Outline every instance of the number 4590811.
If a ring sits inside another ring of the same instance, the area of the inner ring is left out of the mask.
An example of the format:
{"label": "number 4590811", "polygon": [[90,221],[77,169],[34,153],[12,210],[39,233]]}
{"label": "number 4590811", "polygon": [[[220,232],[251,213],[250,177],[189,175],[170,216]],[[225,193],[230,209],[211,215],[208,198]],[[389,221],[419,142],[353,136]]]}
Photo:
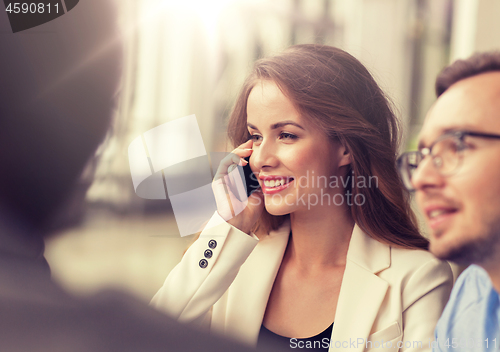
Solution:
{"label": "number 4590811", "polygon": [[55,13],[59,13],[59,3],[54,4],[52,10],[50,3],[46,4],[42,3],[9,3],[6,9],[6,12],[11,13],[19,14],[20,13],[25,13],[23,14],[29,13],[33,14],[37,13],[41,14],[46,12],[50,14],[53,9]]}

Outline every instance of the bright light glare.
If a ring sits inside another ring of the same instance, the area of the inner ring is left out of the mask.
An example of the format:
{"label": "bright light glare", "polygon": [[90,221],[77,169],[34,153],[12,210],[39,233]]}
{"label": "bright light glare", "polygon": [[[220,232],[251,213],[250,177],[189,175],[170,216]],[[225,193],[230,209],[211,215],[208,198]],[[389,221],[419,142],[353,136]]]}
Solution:
{"label": "bright light glare", "polygon": [[216,33],[219,19],[222,12],[229,7],[235,4],[248,2],[251,0],[209,0],[211,1],[203,0],[161,0],[162,7],[171,11],[190,12],[196,15],[202,22],[207,33],[212,35]]}

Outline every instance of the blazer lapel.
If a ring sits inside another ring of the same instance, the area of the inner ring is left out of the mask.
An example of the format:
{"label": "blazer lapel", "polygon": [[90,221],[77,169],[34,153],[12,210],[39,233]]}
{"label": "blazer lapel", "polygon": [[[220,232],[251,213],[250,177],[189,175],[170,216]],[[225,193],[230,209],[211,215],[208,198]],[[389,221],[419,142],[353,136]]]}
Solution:
{"label": "blazer lapel", "polygon": [[390,266],[390,247],[371,238],[355,225],[349,246],[346,265],[338,301],[331,342],[330,351],[340,350],[339,348],[355,352],[364,351],[366,340],[370,334],[372,326],[388,289],[388,283],[380,278],[375,274]]}
{"label": "blazer lapel", "polygon": [[276,231],[272,231],[265,238],[261,239],[240,270],[228,292],[227,303],[225,330],[229,335],[244,341],[251,345],[255,345],[257,341],[268,300],[271,291],[277,274],[288,242],[290,230],[289,220],[288,220]]}
{"label": "blazer lapel", "polygon": [[[375,274],[390,266],[390,247],[371,238],[355,225],[349,246],[346,266],[341,287],[334,323],[330,351],[338,350],[338,346],[353,352],[359,352],[364,350],[366,341],[387,291],[389,285]],[[246,342],[251,345],[256,344],[268,300],[288,242],[290,229],[289,219],[276,231],[271,232],[268,236],[261,240],[240,270],[227,293],[224,330],[227,335]]]}

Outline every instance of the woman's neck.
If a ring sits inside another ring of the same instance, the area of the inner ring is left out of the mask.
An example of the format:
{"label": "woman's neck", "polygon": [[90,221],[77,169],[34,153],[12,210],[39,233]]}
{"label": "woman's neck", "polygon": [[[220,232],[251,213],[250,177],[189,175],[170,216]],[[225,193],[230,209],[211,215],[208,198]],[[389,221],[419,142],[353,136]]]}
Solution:
{"label": "woman's neck", "polygon": [[296,265],[304,270],[315,270],[334,266],[345,265],[348,248],[354,226],[354,222],[347,207],[315,207],[314,209],[290,214],[292,236],[291,237],[285,255],[287,260]]}

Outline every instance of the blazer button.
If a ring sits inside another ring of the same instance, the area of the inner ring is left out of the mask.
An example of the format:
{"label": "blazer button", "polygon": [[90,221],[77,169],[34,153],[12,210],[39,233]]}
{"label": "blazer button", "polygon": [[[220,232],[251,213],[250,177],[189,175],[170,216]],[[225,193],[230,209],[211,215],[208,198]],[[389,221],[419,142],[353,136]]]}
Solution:
{"label": "blazer button", "polygon": [[199,266],[204,269],[205,268],[208,266],[208,261],[205,259],[201,259],[199,263]]}
{"label": "blazer button", "polygon": [[213,249],[216,248],[217,244],[218,243],[214,240],[210,240],[208,244],[209,248]]}
{"label": "blazer button", "polygon": [[209,259],[213,256],[213,252],[209,249],[205,250],[204,254],[205,258]]}

